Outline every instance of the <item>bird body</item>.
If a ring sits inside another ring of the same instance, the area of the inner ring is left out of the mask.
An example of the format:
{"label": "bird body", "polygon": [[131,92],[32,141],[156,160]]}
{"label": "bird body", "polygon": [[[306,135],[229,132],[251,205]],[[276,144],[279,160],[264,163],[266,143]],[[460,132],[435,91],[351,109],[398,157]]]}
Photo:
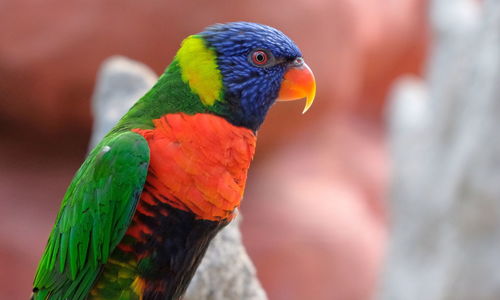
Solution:
{"label": "bird body", "polygon": [[256,133],[269,108],[280,95],[286,100],[308,97],[308,106],[313,101],[315,89],[314,78],[293,42],[276,29],[252,23],[238,22],[209,26],[204,32],[185,38],[173,61],[153,88],[141,98],[92,151],[76,174],[65,195],[34,280],[33,299],[178,299],[185,291],[211,240],[219,230],[231,221],[243,195],[248,169],[255,151]]}
{"label": "bird body", "polygon": [[[89,299],[119,299],[127,290],[127,300],[142,294],[147,299],[155,299],[155,295],[167,294],[175,299],[183,293],[209,242],[218,231],[230,221],[242,197],[248,169],[255,150],[256,137],[251,130],[231,125],[222,118],[209,114],[188,115],[183,113],[167,115],[154,121],[155,129],[136,129],[132,130],[145,138],[150,148],[150,162],[145,184],[130,226],[102,272],[101,278],[91,291]],[[118,273],[124,263],[130,271],[125,278],[120,282]]]}

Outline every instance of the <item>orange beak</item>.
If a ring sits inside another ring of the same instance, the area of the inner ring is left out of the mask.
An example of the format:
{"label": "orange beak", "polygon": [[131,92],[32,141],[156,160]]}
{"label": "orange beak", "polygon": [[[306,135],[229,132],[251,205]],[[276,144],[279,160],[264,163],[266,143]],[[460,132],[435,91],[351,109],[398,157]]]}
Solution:
{"label": "orange beak", "polygon": [[314,100],[316,91],[316,85],[314,76],[308,65],[304,62],[302,58],[297,58],[285,73],[278,96],[277,101],[288,101],[306,98],[306,104],[303,113],[305,113],[311,106]]}

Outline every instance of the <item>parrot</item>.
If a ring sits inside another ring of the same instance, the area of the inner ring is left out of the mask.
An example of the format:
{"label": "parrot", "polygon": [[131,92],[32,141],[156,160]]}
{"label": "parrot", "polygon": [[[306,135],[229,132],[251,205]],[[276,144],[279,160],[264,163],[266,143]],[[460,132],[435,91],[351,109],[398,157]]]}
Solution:
{"label": "parrot", "polygon": [[184,39],[170,64],[153,87],[140,98],[88,155],[72,180],[62,200],[61,206],[35,274],[31,300],[134,299],[140,300],[177,299],[182,297],[212,238],[234,218],[243,196],[249,167],[255,152],[257,133],[271,106],[277,101],[286,101],[307,98],[303,114],[311,107],[316,94],[316,82],[313,74],[295,43],[282,32],[270,26],[248,22],[231,22],[212,25]]}

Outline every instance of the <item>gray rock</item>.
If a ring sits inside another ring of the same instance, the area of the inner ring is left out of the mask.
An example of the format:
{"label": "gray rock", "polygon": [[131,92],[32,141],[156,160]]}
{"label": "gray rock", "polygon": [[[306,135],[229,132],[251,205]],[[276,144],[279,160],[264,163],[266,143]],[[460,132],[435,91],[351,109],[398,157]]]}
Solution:
{"label": "gray rock", "polygon": [[149,90],[157,80],[157,75],[148,67],[138,62],[133,61],[121,56],[115,56],[106,60],[103,64],[98,74],[92,104],[92,109],[94,120],[92,134],[89,146],[92,149],[116,123],[130,108],[133,104]]}
{"label": "gray rock", "polygon": [[[230,225],[225,228],[214,238],[183,299],[187,300],[267,300],[266,295],[257,278],[255,268],[243,246],[237,218]],[[116,123],[123,114],[156,82],[157,78],[153,71],[144,65],[123,57],[112,57],[104,62],[97,79],[96,87],[93,97],[94,127],[89,147],[94,147],[102,138]]]}
{"label": "gray rock", "polygon": [[266,295],[257,278],[255,269],[242,243],[241,235],[238,224],[241,217],[239,216],[234,220],[214,238],[185,295],[184,300],[227,300],[232,299],[236,300],[240,299],[247,300],[263,300],[267,299]]}
{"label": "gray rock", "polygon": [[404,80],[398,82],[393,93],[389,110],[390,143],[393,166],[390,196],[391,224],[391,240],[378,298],[386,300],[500,299],[500,0],[475,1],[471,0],[437,0],[431,2],[430,13],[435,39],[424,81]]}

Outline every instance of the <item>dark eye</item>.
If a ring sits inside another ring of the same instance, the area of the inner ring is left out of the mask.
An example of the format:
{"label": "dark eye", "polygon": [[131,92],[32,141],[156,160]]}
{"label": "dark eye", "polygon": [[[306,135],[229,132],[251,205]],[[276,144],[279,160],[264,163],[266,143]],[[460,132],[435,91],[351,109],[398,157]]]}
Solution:
{"label": "dark eye", "polygon": [[260,66],[264,65],[268,63],[269,58],[267,53],[261,50],[256,50],[251,54],[251,58],[253,63],[258,66]]}

